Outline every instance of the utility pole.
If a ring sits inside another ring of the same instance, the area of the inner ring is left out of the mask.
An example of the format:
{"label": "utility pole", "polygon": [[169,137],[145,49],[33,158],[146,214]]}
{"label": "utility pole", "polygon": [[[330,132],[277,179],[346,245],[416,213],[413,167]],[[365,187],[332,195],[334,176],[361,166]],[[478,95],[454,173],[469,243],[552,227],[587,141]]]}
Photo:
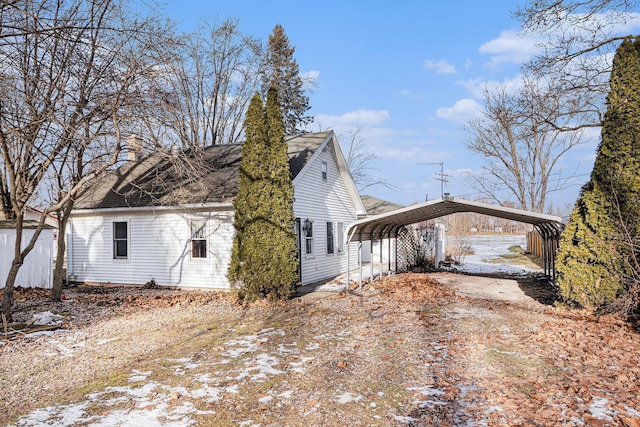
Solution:
{"label": "utility pole", "polygon": [[449,176],[444,174],[443,169],[443,162],[434,162],[430,163],[422,163],[417,165],[439,165],[440,167],[440,172],[439,177],[434,178],[440,181],[441,191],[441,198],[444,198],[444,184],[448,182],[447,177]]}

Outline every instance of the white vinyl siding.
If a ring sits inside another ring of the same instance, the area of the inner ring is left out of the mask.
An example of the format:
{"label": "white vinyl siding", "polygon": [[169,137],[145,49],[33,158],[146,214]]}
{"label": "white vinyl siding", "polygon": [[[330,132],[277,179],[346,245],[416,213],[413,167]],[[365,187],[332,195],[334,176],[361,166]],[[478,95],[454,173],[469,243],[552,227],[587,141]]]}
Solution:
{"label": "white vinyl siding", "polygon": [[[127,215],[95,214],[91,216],[74,215],[69,226],[68,245],[69,279],[74,281],[104,283],[131,284],[143,285],[152,278],[161,286],[199,287],[206,288],[228,288],[229,284],[226,277],[234,232],[233,223],[233,214],[230,210],[197,213],[197,217],[192,214],[178,212],[134,213]],[[129,244],[127,264],[112,257],[112,222],[127,221]],[[206,219],[207,258],[192,258],[192,237],[190,224],[192,219],[201,220]]]}
{"label": "white vinyl siding", "polygon": [[[345,237],[338,235],[338,231],[335,223],[343,223],[343,234],[346,227],[357,219],[356,209],[334,159],[330,148],[320,153],[294,181],[295,193],[294,209],[295,215],[303,221],[306,217],[315,222],[316,226],[314,244],[315,258],[303,257],[302,262],[302,285],[338,276],[346,271],[347,261],[347,256],[317,256],[321,254],[327,254],[327,240],[323,235],[325,223],[330,222],[334,223],[334,252],[339,253],[340,241],[344,242]],[[350,268],[357,268],[357,243],[352,243],[350,249]],[[318,177],[322,175],[323,162],[327,165],[327,185],[318,185]]]}
{"label": "white vinyl siding", "polygon": [[[54,234],[56,230],[48,228],[42,230],[32,250],[24,259],[15,281],[15,286],[25,287],[44,288],[51,289],[53,284],[53,266]],[[0,229],[0,278],[0,289],[4,288],[6,278],[11,268],[15,246],[16,232],[15,228],[9,228],[5,229]],[[35,233],[35,229],[29,228],[24,228],[22,238],[22,248],[25,248]]]}

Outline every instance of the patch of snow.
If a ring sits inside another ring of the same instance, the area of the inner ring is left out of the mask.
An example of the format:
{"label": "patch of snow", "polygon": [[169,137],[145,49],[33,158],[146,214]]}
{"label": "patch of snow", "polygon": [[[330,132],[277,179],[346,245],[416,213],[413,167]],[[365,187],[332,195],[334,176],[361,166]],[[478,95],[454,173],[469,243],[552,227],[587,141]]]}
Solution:
{"label": "patch of snow", "polygon": [[615,419],[610,415],[615,415],[615,412],[608,408],[607,405],[609,401],[605,398],[600,398],[598,399],[594,398],[594,399],[590,406],[589,405],[589,410],[594,418],[603,420],[612,421]]}
{"label": "patch of snow", "polygon": [[306,350],[315,350],[319,348],[320,347],[319,343],[308,343],[305,347]]}
{"label": "patch of snow", "polygon": [[265,396],[264,396],[259,399],[258,398],[258,402],[262,404],[266,404],[272,401],[273,399],[273,397],[269,395]]}
{"label": "patch of snow", "polygon": [[[37,426],[41,425],[64,427],[76,425],[88,425],[99,427],[115,426],[124,427],[144,426],[155,427],[187,427],[193,425],[194,421],[187,416],[196,409],[191,403],[186,402],[170,410],[168,404],[169,394],[155,391],[159,388],[170,389],[155,382],[150,382],[141,387],[130,386],[116,387],[107,387],[103,391],[87,394],[85,402],[63,406],[54,406],[37,410],[22,418],[16,423],[16,427]],[[112,407],[120,403],[127,403],[133,401],[136,409],[114,409],[99,415],[91,415],[90,409],[93,403]]]}
{"label": "patch of snow", "polygon": [[33,315],[32,319],[34,319],[33,324],[38,326],[51,325],[58,325],[62,323],[63,316],[55,314],[49,311],[44,311],[46,312],[37,313]]}
{"label": "patch of snow", "polygon": [[284,336],[285,334],[284,330],[273,328],[266,328],[258,332],[258,335],[275,335]]}
{"label": "patch of snow", "polygon": [[315,359],[315,357],[301,357],[298,362],[291,362],[288,364],[292,367],[291,370],[295,372],[302,373],[306,372],[306,369],[301,366],[308,364],[307,363],[310,361]]}
{"label": "patch of snow", "polygon": [[290,399],[292,396],[294,392],[293,390],[290,390],[283,392],[278,395],[278,397],[280,397],[284,399]]}
{"label": "patch of snow", "polygon": [[129,377],[128,381],[129,383],[136,382],[140,382],[144,381],[150,376],[152,372],[150,371],[143,372],[138,370],[132,370],[132,372]]}
{"label": "patch of snow", "polygon": [[186,373],[185,369],[188,370],[192,370],[198,367],[200,365],[194,362],[189,358],[183,358],[179,359],[167,359],[171,362],[176,362],[177,364],[172,366],[174,370],[177,375],[185,375]]}
{"label": "patch of snow", "polygon": [[346,287],[346,285],[344,284],[328,283],[316,287],[315,286],[314,291],[325,292],[340,292],[345,291]]}
{"label": "patch of snow", "polygon": [[411,417],[405,416],[401,416],[390,414],[394,419],[395,420],[401,423],[406,424],[407,424],[419,421],[419,419]]}
{"label": "patch of snow", "polygon": [[[293,353],[297,352],[297,344],[298,343],[294,342],[293,343],[283,344],[282,343],[278,345],[278,351],[280,354],[284,354]],[[291,348],[286,348],[288,347],[293,347]]]}
{"label": "patch of snow", "polygon": [[339,404],[346,404],[352,402],[357,402],[363,399],[363,395],[354,395],[349,392],[345,392],[340,396],[336,397],[336,402]]}
{"label": "patch of snow", "polygon": [[[37,332],[29,333],[25,334],[25,337],[34,337],[45,336],[50,337],[54,336],[56,331],[39,331]],[[53,354],[46,354],[49,355],[57,355],[52,353]]]}
{"label": "patch of snow", "polygon": [[[79,422],[82,418],[88,405],[88,402],[81,403],[62,407],[58,407],[52,406],[36,410],[32,412],[28,415],[20,419],[15,425],[19,427],[50,425],[67,426],[73,425]],[[57,424],[52,424],[51,419],[55,417]]]}
{"label": "patch of snow", "polygon": [[506,235],[497,235],[493,236],[465,236],[461,238],[464,245],[468,245],[472,247],[475,253],[474,255],[468,255],[463,257],[462,264],[451,268],[452,270],[462,272],[473,274],[487,274],[500,272],[501,273],[516,275],[520,274],[524,276],[534,272],[539,272],[541,269],[522,266],[505,264],[505,260],[500,255],[510,254],[509,247],[513,245],[526,246],[526,236]]}
{"label": "patch of snow", "polygon": [[633,417],[640,418],[640,411],[636,409],[630,407],[626,405],[625,404],[625,408],[629,415]]}
{"label": "patch of snow", "polygon": [[254,352],[258,349],[258,345],[256,344],[257,336],[253,335],[247,335],[241,339],[235,340],[231,340],[224,343],[225,346],[230,347],[238,347],[236,348],[230,348],[225,352],[221,355],[233,358],[238,358],[244,354]]}
{"label": "patch of snow", "polygon": [[113,341],[115,341],[119,339],[119,337],[112,337],[114,338],[105,339],[101,339],[97,340],[96,344],[99,345],[103,345]]}
{"label": "patch of snow", "polygon": [[408,390],[411,391],[415,391],[420,392],[421,395],[425,396],[429,396],[436,397],[444,395],[446,393],[442,390],[436,389],[430,386],[426,386],[424,387],[409,387]]}
{"label": "patch of snow", "polygon": [[[246,376],[250,376],[252,380],[266,379],[268,375],[278,375],[285,372],[273,367],[279,363],[278,359],[265,353],[263,353],[258,355],[253,359],[245,364],[250,366],[245,369]],[[250,373],[254,371],[258,372],[254,374]]]}

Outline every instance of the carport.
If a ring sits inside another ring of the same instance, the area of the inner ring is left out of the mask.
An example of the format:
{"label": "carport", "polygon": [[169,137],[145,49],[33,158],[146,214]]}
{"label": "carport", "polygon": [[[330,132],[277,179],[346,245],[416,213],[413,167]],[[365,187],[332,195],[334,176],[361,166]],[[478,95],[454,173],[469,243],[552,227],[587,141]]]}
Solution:
{"label": "carport", "polygon": [[[543,262],[544,272],[550,280],[555,281],[555,258],[559,237],[564,227],[560,217],[500,206],[454,198],[445,194],[445,198],[433,200],[358,220],[349,226],[347,233],[347,263],[350,258],[350,242],[358,242],[358,264],[360,285],[362,285],[362,242],[388,239],[388,271],[392,271],[391,264],[391,239],[394,241],[396,261],[393,268],[397,270],[397,239],[399,230],[406,226],[456,213],[471,212],[531,224],[543,238]],[[383,273],[383,257],[380,253],[380,278]],[[374,265],[372,256],[370,278],[374,279]],[[348,264],[346,279],[348,284],[350,267]],[[380,252],[384,245],[380,244]],[[373,253],[373,243],[370,249]]]}

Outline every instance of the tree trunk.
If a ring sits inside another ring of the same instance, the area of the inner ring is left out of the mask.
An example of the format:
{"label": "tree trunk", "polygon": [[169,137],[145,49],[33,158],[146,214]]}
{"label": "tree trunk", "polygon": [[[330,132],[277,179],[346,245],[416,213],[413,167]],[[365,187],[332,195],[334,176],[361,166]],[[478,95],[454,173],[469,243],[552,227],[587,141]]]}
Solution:
{"label": "tree trunk", "polygon": [[68,223],[69,215],[73,207],[73,200],[70,200],[63,208],[58,211],[58,228],[57,251],[56,261],[54,268],[53,285],[51,299],[54,301],[61,301],[63,285],[65,276],[64,271],[64,259],[66,244],[65,243],[66,228]]}
{"label": "tree trunk", "polygon": [[15,247],[14,258],[6,280],[4,289],[1,309],[2,315],[4,315],[7,322],[11,322],[12,320],[13,293],[15,281],[19,270],[23,262],[21,251],[23,216],[21,212],[17,217],[16,222]]}

